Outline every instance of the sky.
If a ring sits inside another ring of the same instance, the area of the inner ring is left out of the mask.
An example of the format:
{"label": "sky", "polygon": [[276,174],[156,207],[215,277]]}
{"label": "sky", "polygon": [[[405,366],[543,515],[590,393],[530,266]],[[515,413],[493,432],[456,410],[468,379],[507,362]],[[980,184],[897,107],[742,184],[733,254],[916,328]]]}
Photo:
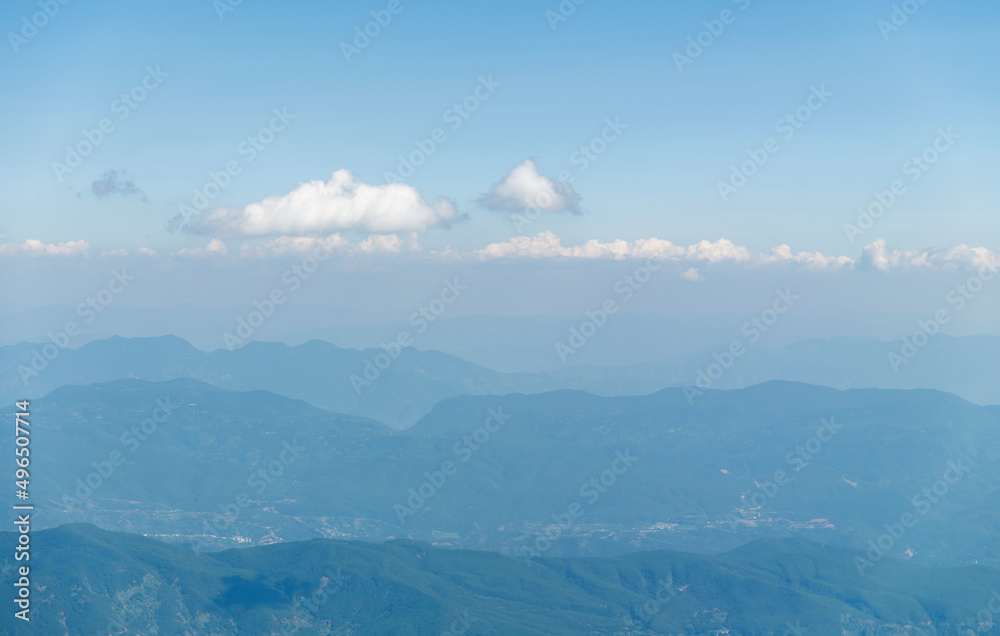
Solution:
{"label": "sky", "polygon": [[[170,3],[13,0],[0,9],[5,46],[0,48],[1,116],[6,125],[0,164],[5,186],[0,208],[0,266],[9,272],[5,286],[35,305],[74,301],[75,287],[92,284],[126,262],[155,274],[162,303],[247,301],[324,240],[345,256],[336,271],[367,270],[372,289],[416,274],[509,261],[522,277],[541,261],[608,261],[668,257],[681,284],[702,282],[715,267],[745,268],[768,284],[789,274],[768,268],[822,270],[852,276],[859,270],[957,270],[959,276],[999,261],[997,75],[1000,59],[1000,5],[983,1],[809,3],[753,0],[677,3],[552,0],[481,3],[432,3],[413,1],[263,3],[258,0],[180,0]],[[876,218],[859,218],[865,208],[885,211]]]}

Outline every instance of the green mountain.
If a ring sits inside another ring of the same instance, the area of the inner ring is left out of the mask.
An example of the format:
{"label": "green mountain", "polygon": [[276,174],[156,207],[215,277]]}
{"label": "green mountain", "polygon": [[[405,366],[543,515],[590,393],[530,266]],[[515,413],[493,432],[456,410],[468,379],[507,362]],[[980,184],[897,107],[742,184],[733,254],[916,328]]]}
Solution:
{"label": "green mountain", "polygon": [[[996,408],[983,408],[937,391],[836,390],[807,385],[776,382],[731,392],[710,391],[689,401],[682,390],[671,389],[647,396],[606,398],[569,390],[537,395],[469,396],[442,401],[417,425],[401,434],[364,418],[333,414],[301,402],[260,391],[235,393],[190,380],[155,383],[127,380],[101,385],[63,388],[33,403],[33,496],[40,505],[39,524],[50,527],[77,520],[200,546],[204,549],[321,537],[381,539],[405,537],[445,545],[558,555],[614,555],[647,548],[708,552],[734,548],[757,538],[797,536],[862,549],[897,527],[905,514],[916,521],[886,548],[887,554],[931,565],[1000,563],[1000,546],[993,540],[1000,525],[1000,427]],[[175,406],[161,424],[151,419],[165,400]],[[12,452],[10,430],[0,441],[0,453]]]}
{"label": "green mountain", "polygon": [[[236,634],[413,635],[468,634],[472,635],[831,634],[949,634],[992,633],[989,626],[975,624],[977,614],[988,619],[991,599],[1000,597],[1000,571],[982,566],[930,570],[888,558],[870,577],[858,577],[851,563],[862,554],[798,540],[759,541],[717,557],[656,550],[603,559],[519,559],[485,552],[441,549],[408,540],[378,544],[319,540],[237,549],[206,555],[134,535],[105,532],[89,525],[76,524],[33,533],[30,565],[31,625],[4,611],[0,623],[6,634]],[[11,555],[17,534],[0,532],[0,546]],[[16,566],[8,562],[3,575],[5,587],[17,581]]]}

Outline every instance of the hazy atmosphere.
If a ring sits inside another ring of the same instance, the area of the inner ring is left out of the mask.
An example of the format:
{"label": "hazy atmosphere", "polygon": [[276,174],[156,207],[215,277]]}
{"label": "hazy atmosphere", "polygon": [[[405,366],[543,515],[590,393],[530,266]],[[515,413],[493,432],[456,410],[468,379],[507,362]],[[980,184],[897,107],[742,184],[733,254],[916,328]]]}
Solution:
{"label": "hazy atmosphere", "polygon": [[9,425],[0,447],[10,478],[11,521],[0,535],[8,602],[0,632],[14,634],[290,634],[358,635],[683,634],[1000,634],[1000,321],[999,123],[1000,5],[981,1],[625,3],[579,0],[454,3],[189,0],[154,2],[15,0],[0,7],[4,198],[0,209],[0,394]]}

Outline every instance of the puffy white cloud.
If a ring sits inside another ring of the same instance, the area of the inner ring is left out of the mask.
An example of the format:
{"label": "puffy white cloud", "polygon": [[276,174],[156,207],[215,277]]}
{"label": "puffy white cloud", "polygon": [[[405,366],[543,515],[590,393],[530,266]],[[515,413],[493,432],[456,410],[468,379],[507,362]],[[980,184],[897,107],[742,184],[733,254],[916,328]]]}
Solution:
{"label": "puffy white cloud", "polygon": [[534,209],[542,211],[579,213],[580,198],[568,183],[557,183],[539,173],[534,160],[527,159],[508,173],[503,180],[493,186],[490,192],[480,197],[480,204],[487,208],[498,211],[519,211]]}
{"label": "puffy white cloud", "polygon": [[862,269],[874,270],[884,272],[899,270],[922,269],[935,270],[960,268],[979,271],[985,269],[997,269],[1000,265],[1000,255],[984,247],[971,247],[963,244],[950,248],[943,249],[901,250],[890,248],[886,239],[880,238],[864,247],[860,265]]}
{"label": "puffy white cloud", "polygon": [[86,256],[90,247],[88,242],[84,240],[72,241],[53,244],[48,244],[36,239],[29,239],[22,243],[6,243],[0,244],[0,256],[48,256],[67,257]]}
{"label": "puffy white cloud", "polygon": [[206,246],[190,249],[182,249],[174,253],[174,256],[198,258],[210,256],[224,256],[228,255],[229,251],[226,245],[220,239],[212,239]]}
{"label": "puffy white cloud", "polygon": [[337,170],[328,181],[315,180],[302,184],[284,196],[273,195],[242,209],[216,208],[192,218],[174,217],[169,226],[186,232],[223,237],[232,236],[305,235],[354,230],[377,234],[423,231],[429,227],[446,226],[460,218],[452,202],[442,197],[429,204],[414,187],[400,183],[374,185],[360,182],[347,170]]}

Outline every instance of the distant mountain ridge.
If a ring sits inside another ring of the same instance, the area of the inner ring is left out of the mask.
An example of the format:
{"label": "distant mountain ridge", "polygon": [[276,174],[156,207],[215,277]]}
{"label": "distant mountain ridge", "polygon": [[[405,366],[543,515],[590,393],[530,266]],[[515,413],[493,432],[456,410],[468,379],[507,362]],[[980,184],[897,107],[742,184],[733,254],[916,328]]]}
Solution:
{"label": "distant mountain ridge", "polygon": [[152,381],[191,378],[233,390],[262,389],[295,398],[332,411],[374,418],[398,430],[413,425],[441,400],[462,395],[501,395],[513,393],[540,393],[560,389],[576,389],[607,396],[648,394],[673,385],[720,389],[741,388],[773,380],[790,380],[838,388],[939,389],[980,404],[1000,404],[1000,338],[992,336],[949,337],[936,336],[896,373],[887,357],[903,345],[864,338],[804,341],[781,348],[750,347],[726,369],[712,367],[723,348],[710,349],[662,363],[622,367],[571,366],[551,373],[500,373],[444,353],[407,348],[396,354],[380,349],[345,349],[317,340],[293,347],[279,343],[252,342],[232,352],[222,349],[207,353],[174,336],[151,338],[115,338],[92,342],[74,350],[62,350],[51,360],[44,359],[41,346],[27,343],[0,348],[0,400],[7,401],[41,396],[67,383],[83,385],[131,377]]}

